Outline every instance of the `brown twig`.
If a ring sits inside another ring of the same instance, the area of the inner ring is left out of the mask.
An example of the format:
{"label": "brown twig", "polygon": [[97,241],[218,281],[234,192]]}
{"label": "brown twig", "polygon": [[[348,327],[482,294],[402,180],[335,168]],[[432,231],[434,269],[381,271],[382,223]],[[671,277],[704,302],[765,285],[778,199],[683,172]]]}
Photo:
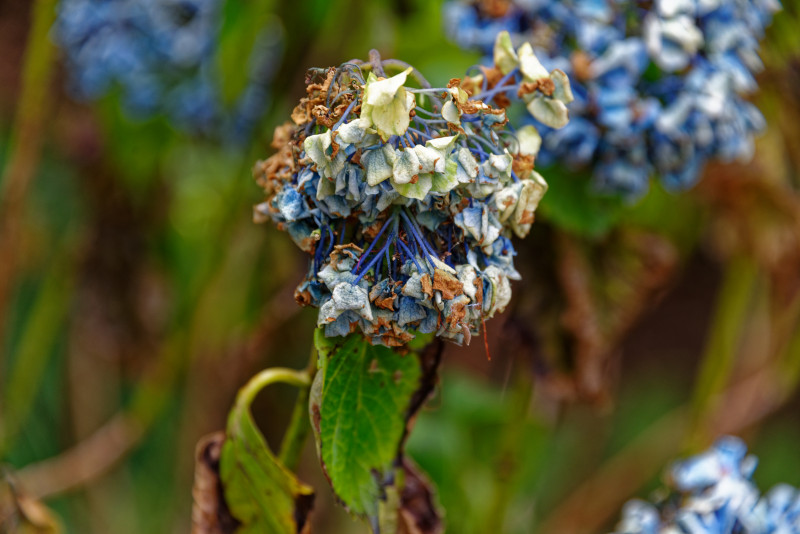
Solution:
{"label": "brown twig", "polygon": [[[143,414],[134,413],[135,409],[119,412],[100,428],[70,449],[54,457],[26,467],[18,472],[17,478],[29,494],[39,499],[50,497],[70,491],[89,484],[109,471],[138,445],[155,419],[150,410]],[[295,314],[285,310],[285,295],[280,293],[265,308],[265,314],[268,319],[261,323],[270,327],[258,329],[244,345],[243,354],[250,358],[257,354],[263,354],[275,339],[274,334],[283,322]],[[160,382],[161,372],[153,372],[157,384],[143,383],[143,389],[149,390],[155,387],[169,387],[172,382],[168,380]],[[164,362],[167,358],[159,358],[158,362]],[[277,313],[282,308],[283,313]]]}

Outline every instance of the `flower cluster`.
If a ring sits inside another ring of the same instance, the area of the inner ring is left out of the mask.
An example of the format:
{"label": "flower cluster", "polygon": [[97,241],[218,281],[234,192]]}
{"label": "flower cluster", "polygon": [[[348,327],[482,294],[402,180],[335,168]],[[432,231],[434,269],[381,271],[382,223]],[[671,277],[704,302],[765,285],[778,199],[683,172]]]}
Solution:
{"label": "flower cluster", "polygon": [[184,129],[204,133],[217,132],[226,127],[232,135],[245,137],[264,110],[268,97],[268,88],[274,74],[274,59],[280,52],[282,43],[266,33],[276,34],[273,28],[263,34],[252,50],[249,68],[248,84],[231,113],[225,110],[217,87],[214,59],[220,27],[222,0],[62,0],[59,5],[54,31],[56,41],[64,51],[69,73],[70,91],[80,100],[96,100],[119,86],[125,108],[135,115],[146,116],[156,113],[165,113],[174,124]]}
{"label": "flower cluster", "polygon": [[[346,63],[337,68],[309,70],[306,95],[292,113],[292,122],[277,128],[273,145],[279,152],[255,166],[254,175],[267,194],[267,200],[255,208],[256,220],[274,220],[311,258],[308,274],[295,293],[299,304],[320,307],[318,322],[328,336],[342,336],[358,330],[373,343],[401,347],[418,333],[433,333],[457,343],[468,343],[484,320],[503,310],[511,298],[510,280],[519,278],[513,264],[512,232],[522,238],[530,231],[535,210],[548,185],[532,168],[541,140],[534,126],[511,130],[503,105],[522,98],[554,125],[566,123],[566,109],[559,99],[570,93],[565,74],[534,69],[539,64],[528,46],[518,52],[506,49],[500,65],[483,68],[473,76],[452,79],[446,88],[432,88],[418,71],[396,60],[380,61],[375,52],[371,63]],[[522,69],[531,75],[523,88],[509,88],[509,73]],[[389,78],[383,69],[401,71]]]}
{"label": "flower cluster", "polygon": [[800,491],[788,485],[778,485],[763,497],[750,479],[758,461],[752,456],[747,456],[746,445],[736,437],[720,438],[708,451],[673,465],[668,474],[672,491],[655,504],[637,500],[628,502],[623,510],[623,516],[616,530],[616,534],[800,534]]}
{"label": "flower cluster", "polygon": [[570,75],[576,99],[569,107],[573,121],[561,131],[543,130],[542,165],[559,163],[571,169],[590,169],[600,187],[636,194],[646,191],[651,173],[657,174],[667,187],[678,188],[694,184],[707,160],[716,159],[726,162],[752,156],[754,135],[764,127],[763,115],[745,98],[758,88],[753,74],[763,67],[758,55],[759,43],[773,13],[781,7],[777,0],[656,0],[648,3],[635,0],[454,0],[447,4],[445,16],[450,34],[461,46],[490,52],[496,33],[508,30],[514,42],[530,41],[547,68],[558,68]]}

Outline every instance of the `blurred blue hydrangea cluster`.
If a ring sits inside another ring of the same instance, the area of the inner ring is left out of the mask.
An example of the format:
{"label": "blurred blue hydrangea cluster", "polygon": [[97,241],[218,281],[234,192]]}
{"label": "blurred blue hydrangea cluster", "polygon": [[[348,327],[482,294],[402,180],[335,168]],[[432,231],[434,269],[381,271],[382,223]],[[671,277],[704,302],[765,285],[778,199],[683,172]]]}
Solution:
{"label": "blurred blue hydrangea cluster", "polygon": [[[541,140],[533,125],[511,131],[503,106],[490,103],[506,91],[506,81],[525,64],[537,63],[528,46],[518,51],[506,50],[502,65],[462,79],[452,79],[447,87],[432,88],[418,71],[396,60],[346,63],[337,68],[309,70],[306,95],[292,113],[292,122],[277,128],[273,145],[279,152],[255,166],[254,174],[268,197],[255,211],[256,221],[272,220],[311,256],[308,274],[295,293],[299,304],[319,307],[318,323],[328,337],[360,332],[374,344],[402,346],[419,333],[432,333],[456,343],[468,343],[486,320],[505,308],[511,297],[510,280],[517,279],[511,235],[523,237],[529,232],[537,206],[548,185],[532,168]],[[553,121],[567,120],[562,101],[570,92],[565,73],[544,71],[526,79],[525,90],[514,90],[510,97],[534,102]],[[389,77],[383,69],[401,71]]]}
{"label": "blurred blue hydrangea cluster", "polygon": [[631,501],[624,507],[621,520],[616,529],[617,534],[800,534],[800,491],[788,485],[778,485],[763,497],[750,479],[758,461],[747,453],[746,445],[738,438],[724,437],[717,441],[708,451],[673,465],[667,474],[672,491],[666,493],[654,504],[638,500]]}
{"label": "blurred blue hydrangea cluster", "polygon": [[64,53],[68,71],[70,92],[79,100],[96,100],[118,86],[125,109],[132,115],[142,117],[163,113],[176,126],[189,132],[245,138],[265,110],[269,100],[269,88],[282,48],[280,33],[273,28],[265,28],[250,54],[247,86],[230,110],[223,104],[217,83],[218,75],[214,59],[221,27],[223,0],[62,0],[59,4],[53,36]]}
{"label": "blurred blue hydrangea cluster", "polygon": [[780,3],[776,0],[454,0],[445,5],[445,19],[449,35],[462,47],[490,52],[498,32],[509,31],[515,44],[530,42],[546,67],[564,70],[572,82],[575,99],[570,105],[571,123],[557,132],[544,127],[540,164],[546,167],[556,162],[572,170],[589,169],[600,188],[636,195],[647,191],[650,176],[656,174],[668,188],[683,188],[694,184],[708,160],[729,161],[750,158],[754,149],[754,135],[764,127],[763,115],[746,98],[758,88],[754,76],[763,66],[758,54],[760,40]]}

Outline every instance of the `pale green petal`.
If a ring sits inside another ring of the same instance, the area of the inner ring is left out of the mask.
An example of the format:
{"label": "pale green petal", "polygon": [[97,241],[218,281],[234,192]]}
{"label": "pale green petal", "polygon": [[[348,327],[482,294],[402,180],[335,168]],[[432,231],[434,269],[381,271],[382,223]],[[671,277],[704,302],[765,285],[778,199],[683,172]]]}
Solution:
{"label": "pale green petal", "polygon": [[426,146],[439,150],[447,150],[451,148],[454,144],[458,135],[451,136],[441,137],[429,140],[426,142]]}
{"label": "pale green petal", "polygon": [[519,154],[526,156],[536,156],[541,146],[542,141],[541,137],[536,128],[532,125],[526,125],[517,130],[516,135],[519,142]]}
{"label": "pale green petal", "polygon": [[391,135],[402,135],[406,132],[410,122],[409,112],[416,106],[416,100],[413,94],[407,91],[403,86],[409,73],[413,69],[409,68],[404,72],[385,80],[375,81],[375,77],[370,77],[365,86],[362,108],[361,117],[370,121],[385,142]]}
{"label": "pale green petal", "polygon": [[414,70],[410,67],[404,71],[387,79],[379,80],[370,73],[370,77],[365,86],[363,97],[364,102],[371,106],[388,106],[394,101],[397,94],[403,86],[407,79],[408,74]]}
{"label": "pale green petal", "polygon": [[362,118],[359,118],[343,124],[337,128],[337,141],[344,146],[348,145],[361,143],[364,139],[367,133],[367,128],[370,126],[369,121]]}
{"label": "pale green petal", "polygon": [[550,72],[550,79],[554,82],[555,88],[552,97],[566,104],[573,102],[574,98],[569,79],[563,71],[557,69]]}
{"label": "pale green petal", "polygon": [[553,128],[561,128],[567,124],[568,120],[568,111],[565,104],[559,100],[551,99],[538,95],[530,101],[527,106],[528,111],[538,120],[544,124]]}
{"label": "pale green petal", "polygon": [[397,183],[392,180],[392,184],[397,191],[404,197],[419,200],[424,200],[427,195],[430,191],[432,187],[432,174],[423,174],[418,176],[417,182],[413,184],[409,183],[401,184]]}
{"label": "pale green petal", "polygon": [[421,171],[421,164],[414,150],[409,149],[396,152],[397,157],[394,164],[393,175],[393,184],[407,184],[411,182],[414,176],[419,175]]}
{"label": "pale green petal", "polygon": [[329,179],[321,175],[317,188],[317,194],[316,196],[317,200],[322,200],[331,195],[335,194],[335,181]]}
{"label": "pale green petal", "polygon": [[460,147],[457,152],[457,158],[458,162],[464,170],[471,181],[475,179],[478,175],[479,169],[478,163],[468,148],[464,147]]}
{"label": "pale green petal", "polygon": [[486,161],[483,162],[482,167],[485,174],[490,177],[494,178],[498,178],[510,176],[511,168],[513,161],[513,157],[507,152],[503,154],[490,154]]}
{"label": "pale green petal", "polygon": [[457,275],[457,271],[453,268],[448,265],[437,258],[432,257],[428,255],[428,258],[434,265],[436,269],[441,270],[449,274],[453,275]]}
{"label": "pale green petal", "polygon": [[537,172],[532,172],[532,179],[526,179],[521,182],[522,186],[519,199],[511,221],[511,228],[518,237],[523,238],[529,234],[532,225],[534,213],[547,190],[547,184],[541,176]]}
{"label": "pale green petal", "polygon": [[423,145],[415,145],[413,148],[422,167],[419,173],[443,172],[444,168],[444,157],[440,151]]}
{"label": "pale green petal", "polygon": [[432,188],[432,192],[443,193],[447,193],[456,187],[459,183],[456,176],[458,163],[453,159],[449,159],[444,172],[438,172],[433,175]]}
{"label": "pale green petal", "polygon": [[519,60],[512,44],[510,34],[506,31],[498,33],[494,47],[494,62],[496,67],[505,75],[515,69],[519,64]]}
{"label": "pale green petal", "polygon": [[514,183],[504,188],[496,193],[493,198],[498,215],[498,220],[504,225],[513,214],[519,201],[520,194],[522,187],[522,183]]}
{"label": "pale green petal", "polygon": [[367,150],[362,157],[361,161],[366,171],[366,176],[367,182],[370,186],[374,186],[389,178],[393,175],[393,166],[395,158],[394,149],[389,145],[384,145],[379,149]]}
{"label": "pale green petal", "polygon": [[461,113],[457,106],[452,100],[449,100],[443,105],[441,114],[444,119],[451,123],[456,124],[460,124]]}
{"label": "pale green petal", "polygon": [[331,132],[327,131],[321,134],[308,136],[304,141],[304,149],[307,155],[317,166],[320,171],[329,165],[329,161],[327,153],[330,148],[332,143]]}

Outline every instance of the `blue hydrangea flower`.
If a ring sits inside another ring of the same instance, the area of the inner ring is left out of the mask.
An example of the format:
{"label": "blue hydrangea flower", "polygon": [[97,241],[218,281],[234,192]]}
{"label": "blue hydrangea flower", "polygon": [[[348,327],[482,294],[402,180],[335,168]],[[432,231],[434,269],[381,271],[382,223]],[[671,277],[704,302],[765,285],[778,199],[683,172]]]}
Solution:
{"label": "blue hydrangea flower", "polygon": [[[569,84],[563,72],[536,71],[537,60],[528,46],[517,50],[504,46],[496,67],[484,68],[480,74],[452,80],[445,88],[432,88],[413,67],[402,66],[399,73],[388,77],[383,68],[398,70],[399,61],[342,64],[339,68],[309,70],[307,93],[292,114],[293,121],[276,129],[273,145],[279,152],[256,165],[254,175],[267,194],[267,200],[255,208],[256,220],[272,220],[311,256],[307,276],[295,293],[299,304],[319,307],[318,323],[329,337],[359,331],[374,343],[401,347],[418,333],[433,333],[457,343],[468,343],[484,321],[505,308],[511,297],[510,280],[519,279],[513,263],[512,233],[523,238],[530,230],[535,210],[548,185],[532,168],[541,140],[533,125],[514,130],[509,126],[503,105],[523,99],[554,126],[567,119],[562,98],[569,94]],[[524,88],[509,82],[521,72],[526,72]]]}
{"label": "blue hydrangea flower", "polygon": [[600,187],[637,195],[647,190],[650,175],[657,174],[669,188],[683,188],[694,184],[707,161],[714,159],[726,162],[751,158],[755,135],[765,127],[762,115],[746,98],[758,88],[754,75],[763,67],[758,55],[759,43],[773,13],[781,7],[777,0],[656,0],[650,4],[632,0],[453,0],[444,6],[447,31],[460,46],[492,53],[496,32],[508,31],[514,43],[530,42],[546,67],[562,69],[571,78],[575,99],[568,107],[573,120],[569,127],[557,132],[542,127],[543,144],[540,163],[545,166],[557,163],[573,169],[590,169]]}
{"label": "blue hydrangea flower", "polygon": [[[274,59],[280,52],[281,43],[264,37],[254,48],[250,69],[249,84],[233,110],[226,110],[220,99],[213,60],[220,28],[222,0],[62,0],[59,4],[53,37],[64,52],[69,75],[69,90],[77,99],[96,100],[118,86],[126,110],[137,117],[163,113],[177,126],[185,130],[209,134],[223,132],[223,135],[245,138],[263,111],[269,98],[268,89],[272,79]],[[260,45],[269,44],[269,51]]]}
{"label": "blue hydrangea flower", "polygon": [[775,487],[763,497],[751,480],[757,461],[755,457],[747,455],[746,445],[739,438],[725,437],[717,441],[708,451],[674,464],[667,472],[670,492],[654,503],[637,500],[629,501],[623,509],[622,518],[615,531],[617,534],[800,534],[800,491],[786,484]]}

